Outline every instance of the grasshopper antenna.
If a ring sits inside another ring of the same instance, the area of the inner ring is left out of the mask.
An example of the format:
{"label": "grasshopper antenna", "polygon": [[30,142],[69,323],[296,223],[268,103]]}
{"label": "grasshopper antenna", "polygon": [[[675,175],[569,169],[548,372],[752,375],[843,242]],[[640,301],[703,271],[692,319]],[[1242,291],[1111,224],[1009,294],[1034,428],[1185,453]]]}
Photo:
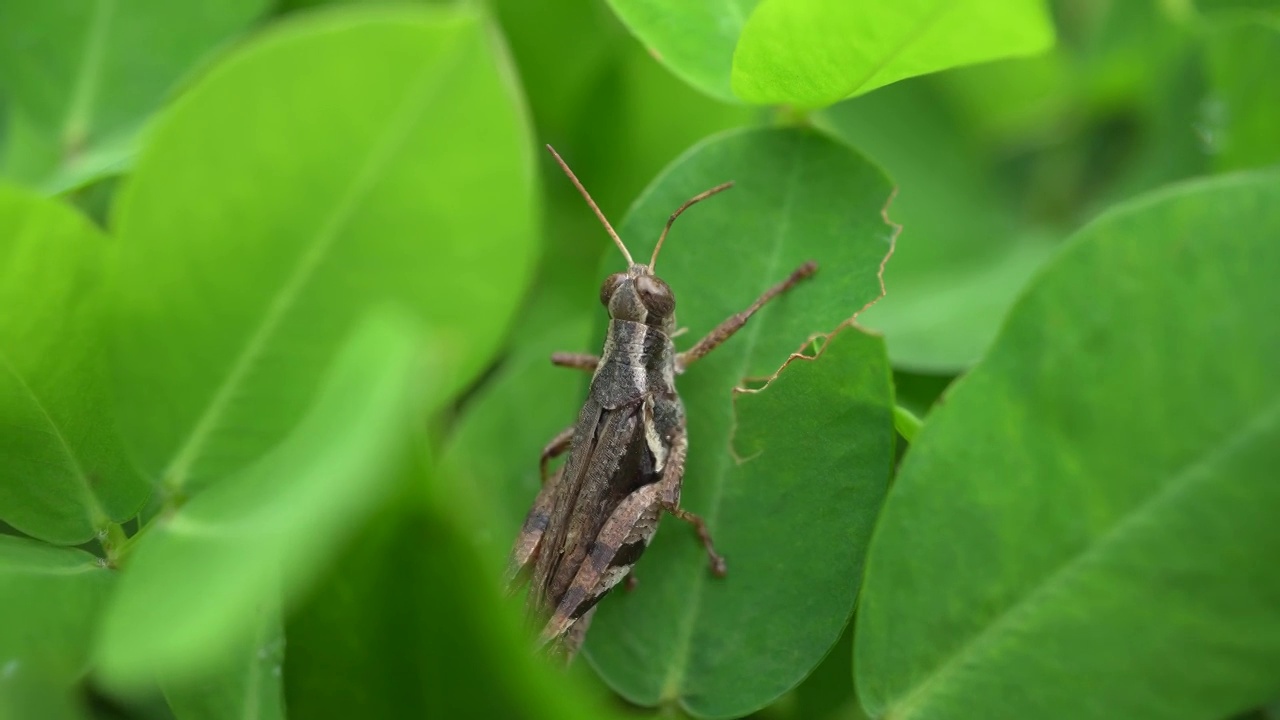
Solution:
{"label": "grasshopper antenna", "polygon": [[625,245],[579,180],[561,157],[551,145],[545,145],[557,162],[579,191],[602,223],[610,236],[621,251],[630,267],[634,262]]}
{"label": "grasshopper antenna", "polygon": [[668,233],[676,219],[686,210],[693,205],[701,201],[732,187],[734,183],[729,181],[705,191],[689,199],[676,210],[669,218],[657,242],[648,267],[650,274],[652,274],[656,259]]}

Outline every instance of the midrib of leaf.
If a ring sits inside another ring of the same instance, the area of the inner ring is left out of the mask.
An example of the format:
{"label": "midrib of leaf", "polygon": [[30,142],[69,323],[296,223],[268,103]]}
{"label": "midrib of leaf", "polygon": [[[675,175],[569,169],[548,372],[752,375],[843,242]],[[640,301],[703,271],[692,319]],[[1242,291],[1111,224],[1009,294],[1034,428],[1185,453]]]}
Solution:
{"label": "midrib of leaf", "polygon": [[176,451],[164,475],[164,484],[171,494],[181,489],[188,479],[189,472],[224,414],[229,403],[310,279],[315,270],[324,259],[358,205],[367,195],[381,174],[407,140],[416,122],[425,112],[462,52],[457,35],[449,35],[440,53],[427,59],[418,79],[408,87],[400,107],[391,117],[385,130],[373,144],[361,168],[301,255],[293,271],[268,304],[262,320],[248,339],[223,381],[215,391],[181,447]]}
{"label": "midrib of leaf", "polygon": [[[706,582],[705,569],[699,564],[699,573],[684,606],[686,610],[681,620],[675,646],[676,651],[662,686],[661,697],[664,702],[680,699],[680,693],[688,666],[696,620],[700,613]],[[762,280],[761,288],[769,287],[777,282],[783,247],[789,230],[791,210],[796,194],[801,165],[800,154],[797,150],[785,187],[786,195],[779,213],[779,220],[773,245]],[[733,454],[729,446],[718,454],[719,465],[713,476],[715,480],[711,500],[704,517],[709,527],[714,528],[720,515],[724,495],[725,479]],[[743,329],[745,345],[736,374],[739,379],[746,376],[762,327],[758,320]]]}
{"label": "midrib of leaf", "polygon": [[39,411],[58,442],[74,475],[83,500],[83,505],[88,512],[88,519],[94,530],[101,530],[111,521],[95,492],[74,450],[71,446],[61,428],[39,396],[27,382],[25,378],[13,365],[6,352],[0,348],[0,363],[15,380],[22,391]]}
{"label": "midrib of leaf", "polygon": [[1280,417],[1280,398],[1276,398],[1271,404],[1259,412],[1229,440],[1204,453],[1175,474],[1165,485],[1121,518],[1099,538],[1069,558],[952,653],[929,675],[882,715],[886,720],[907,720],[930,695],[945,691],[945,686],[955,672],[970,658],[979,653],[1007,629],[1014,630],[1021,619],[1035,610],[1040,603],[1053,596],[1056,588],[1074,577],[1111,546],[1122,541],[1126,535],[1142,525],[1164,508],[1175,504],[1201,480],[1212,477],[1209,471],[1217,464],[1249,445],[1267,431],[1273,429]]}
{"label": "midrib of leaf", "polygon": [[942,19],[946,15],[957,7],[966,3],[960,2],[945,3],[939,2],[934,4],[933,8],[905,34],[901,41],[887,54],[877,62],[873,63],[868,73],[854,83],[849,89],[844,92],[844,97],[854,94],[872,80],[890,63],[899,57],[910,48],[914,46],[920,37],[931,27]]}
{"label": "midrib of leaf", "polygon": [[106,46],[107,35],[117,0],[97,0],[85,42],[85,47],[60,136],[60,151],[65,156],[77,151],[87,135],[91,119],[91,109],[96,98]]}

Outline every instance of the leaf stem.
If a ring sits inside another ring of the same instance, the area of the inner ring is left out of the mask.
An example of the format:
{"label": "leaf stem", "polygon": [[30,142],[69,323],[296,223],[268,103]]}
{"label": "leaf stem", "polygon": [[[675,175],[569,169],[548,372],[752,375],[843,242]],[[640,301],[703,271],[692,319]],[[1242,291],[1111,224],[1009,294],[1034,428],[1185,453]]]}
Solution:
{"label": "leaf stem", "polygon": [[808,110],[803,109],[788,105],[782,105],[775,108],[774,120],[774,124],[779,127],[804,127],[810,125],[810,115]]}
{"label": "leaf stem", "polygon": [[893,412],[894,426],[898,433],[909,443],[913,443],[922,425],[922,420],[909,410],[900,405],[894,405]]}
{"label": "leaf stem", "polygon": [[121,549],[127,544],[129,539],[120,524],[113,522],[107,522],[99,528],[98,540],[103,550],[109,565],[115,567],[120,556]]}

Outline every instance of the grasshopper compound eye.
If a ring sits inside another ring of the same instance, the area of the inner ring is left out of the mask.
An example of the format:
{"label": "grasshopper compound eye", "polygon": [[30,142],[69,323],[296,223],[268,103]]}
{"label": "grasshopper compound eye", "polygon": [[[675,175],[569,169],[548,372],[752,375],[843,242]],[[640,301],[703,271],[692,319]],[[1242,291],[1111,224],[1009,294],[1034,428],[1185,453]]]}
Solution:
{"label": "grasshopper compound eye", "polygon": [[614,273],[607,277],[601,287],[600,294],[600,299],[603,306],[608,307],[611,299],[616,290],[626,277],[626,273]]}
{"label": "grasshopper compound eye", "polygon": [[671,316],[674,311],[675,305],[674,296],[669,286],[663,281],[651,275],[639,276],[635,281],[638,293],[650,316],[654,318],[666,318]]}

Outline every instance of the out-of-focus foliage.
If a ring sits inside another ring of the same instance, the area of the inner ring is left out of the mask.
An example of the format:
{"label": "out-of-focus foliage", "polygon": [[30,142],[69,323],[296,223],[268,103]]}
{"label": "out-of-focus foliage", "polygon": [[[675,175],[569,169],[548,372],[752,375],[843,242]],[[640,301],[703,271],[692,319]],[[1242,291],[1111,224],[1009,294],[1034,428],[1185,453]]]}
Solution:
{"label": "out-of-focus foliage", "polygon": [[271,5],[267,0],[192,0],[175,4],[166,0],[20,0],[0,4],[0,90],[5,96],[8,128],[0,174],[53,191],[67,190],[128,168],[142,128],[185,79],[196,73],[223,47],[242,35]]}
{"label": "out-of-focus foliage", "polygon": [[[0,682],[0,718],[464,718],[755,717],[774,720],[989,717],[1265,718],[1280,694],[1280,596],[1267,563],[1279,555],[1274,363],[1280,144],[1280,8],[1269,0],[1053,0],[876,3],[821,0],[490,0],[486,2],[14,0],[0,5]],[[682,505],[706,518],[730,573],[714,579],[690,528],[668,518],[635,572],[638,587],[603,600],[582,655],[568,675],[542,661],[498,578],[538,481],[538,451],[577,415],[589,375],[549,366],[550,351],[598,352],[605,328],[598,284],[623,262],[583,200],[540,145],[561,151],[639,260],[647,258],[668,215],[688,197],[729,179],[737,186],[688,211],[674,227],[656,269],[676,292],[682,350],[807,259],[820,269],[679,379],[691,440]]]}

